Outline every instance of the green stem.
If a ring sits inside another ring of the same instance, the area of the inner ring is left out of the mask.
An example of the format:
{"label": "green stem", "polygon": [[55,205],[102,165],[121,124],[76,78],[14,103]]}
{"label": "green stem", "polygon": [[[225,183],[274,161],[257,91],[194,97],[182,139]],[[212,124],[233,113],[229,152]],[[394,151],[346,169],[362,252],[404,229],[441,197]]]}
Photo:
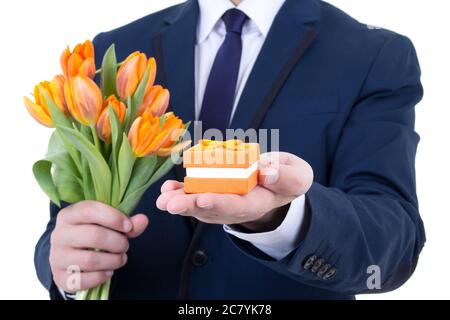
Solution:
{"label": "green stem", "polygon": [[100,300],[107,300],[109,299],[109,295],[111,283],[111,280],[106,281],[108,282],[103,283],[100,293]]}
{"label": "green stem", "polygon": [[95,126],[93,125],[94,126],[90,126],[94,142],[95,147],[101,152],[102,152],[101,147],[101,146],[98,136],[97,131]]}
{"label": "green stem", "polygon": [[101,289],[102,284],[98,286],[89,290],[91,294],[89,296],[88,300],[99,300]]}
{"label": "green stem", "polygon": [[[102,71],[102,69],[100,68],[98,69],[97,69],[95,74],[97,75],[101,73]],[[118,67],[119,67],[125,62],[121,62],[116,65]]]}
{"label": "green stem", "polygon": [[78,291],[76,294],[76,298],[74,299],[79,300],[86,300],[87,296],[88,296],[89,290],[81,290],[83,291]]}
{"label": "green stem", "polygon": [[104,156],[105,160],[108,160],[110,158],[111,150],[112,146],[111,143],[107,143],[105,144],[104,145]]}

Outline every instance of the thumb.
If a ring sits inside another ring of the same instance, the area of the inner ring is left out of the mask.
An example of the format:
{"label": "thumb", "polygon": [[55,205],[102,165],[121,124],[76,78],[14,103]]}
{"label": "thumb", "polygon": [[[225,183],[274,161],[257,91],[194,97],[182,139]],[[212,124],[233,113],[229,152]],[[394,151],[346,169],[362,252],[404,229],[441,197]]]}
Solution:
{"label": "thumb", "polygon": [[130,218],[131,223],[132,221],[133,228],[127,235],[128,237],[133,238],[139,237],[146,229],[148,225],[149,221],[146,215],[142,214],[138,214]]}
{"label": "thumb", "polygon": [[267,166],[263,164],[260,168],[259,173],[259,184],[269,190],[279,195],[297,197],[306,193],[312,185],[313,177],[313,173],[311,167],[304,161],[298,158],[298,160],[283,163],[271,164]]}

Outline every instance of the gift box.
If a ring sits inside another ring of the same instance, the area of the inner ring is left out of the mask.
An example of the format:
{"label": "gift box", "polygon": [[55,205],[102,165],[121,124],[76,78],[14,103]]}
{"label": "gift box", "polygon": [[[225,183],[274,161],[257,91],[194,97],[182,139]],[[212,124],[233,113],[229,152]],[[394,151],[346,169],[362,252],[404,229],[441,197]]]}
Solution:
{"label": "gift box", "polygon": [[183,153],[183,163],[186,170],[186,176],[184,182],[184,189],[186,193],[211,193],[244,195],[248,193],[257,185],[258,179],[258,162],[260,153],[259,144],[255,143],[245,143],[239,140],[222,141],[200,140],[198,144]]}

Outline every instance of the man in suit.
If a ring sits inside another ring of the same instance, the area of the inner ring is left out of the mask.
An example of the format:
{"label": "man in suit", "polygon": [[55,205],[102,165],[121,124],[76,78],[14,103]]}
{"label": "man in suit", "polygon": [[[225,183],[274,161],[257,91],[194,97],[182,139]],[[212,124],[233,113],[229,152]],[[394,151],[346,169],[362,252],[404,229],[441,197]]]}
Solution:
{"label": "man in suit", "polygon": [[[355,294],[388,291],[398,288],[412,275],[425,240],[423,225],[419,215],[415,186],[414,160],[419,137],[414,130],[414,107],[422,98],[419,66],[413,45],[407,38],[389,31],[361,24],[333,6],[318,0],[189,0],[112,31],[98,35],[94,41],[97,59],[115,42],[120,61],[136,49],[156,57],[159,67],[157,81],[171,90],[171,104],[176,114],[185,120],[201,120],[206,129],[280,129],[280,152],[263,155],[259,186],[246,196],[220,195],[186,195],[179,180],[183,178],[175,169],[167,180],[148,189],[136,212],[145,212],[129,219],[108,206],[93,202],[72,204],[59,211],[53,205],[47,229],[37,245],[35,260],[38,276],[53,298],[62,298],[72,291],[67,282],[69,265],[78,265],[81,269],[81,289],[93,287],[113,277],[111,299],[353,299]],[[273,166],[273,156],[278,156],[280,164]]]}

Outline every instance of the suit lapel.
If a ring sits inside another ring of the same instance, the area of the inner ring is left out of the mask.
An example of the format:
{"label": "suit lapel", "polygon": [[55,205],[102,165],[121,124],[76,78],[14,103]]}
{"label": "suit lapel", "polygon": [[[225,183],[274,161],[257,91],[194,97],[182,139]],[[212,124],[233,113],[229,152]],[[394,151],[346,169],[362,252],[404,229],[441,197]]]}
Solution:
{"label": "suit lapel", "polygon": [[181,118],[186,122],[195,120],[195,70],[194,66],[195,60],[195,49],[196,31],[198,16],[198,5],[196,0],[188,0],[176,13],[166,20],[167,26],[163,31],[155,36],[154,41],[155,54],[158,60],[158,81],[166,86],[171,91],[171,107],[175,114]]}
{"label": "suit lapel", "polygon": [[[189,0],[184,4],[171,16],[164,22],[168,25],[154,37],[153,42],[154,53],[158,63],[157,82],[162,84],[171,91],[170,107],[173,112],[185,122],[191,121],[195,121],[195,47],[197,22],[199,13],[198,4],[196,0]],[[175,172],[177,180],[182,181],[185,175],[185,171],[182,166],[175,166]],[[193,124],[190,128],[191,137],[193,135]]]}
{"label": "suit lapel", "polygon": [[318,17],[318,5],[316,0],[287,0],[276,17],[247,82],[232,121],[231,128],[236,129],[240,128],[245,129],[252,128],[257,129],[263,119],[265,114],[273,102],[292,70],[312,43],[317,34],[314,24]]}

